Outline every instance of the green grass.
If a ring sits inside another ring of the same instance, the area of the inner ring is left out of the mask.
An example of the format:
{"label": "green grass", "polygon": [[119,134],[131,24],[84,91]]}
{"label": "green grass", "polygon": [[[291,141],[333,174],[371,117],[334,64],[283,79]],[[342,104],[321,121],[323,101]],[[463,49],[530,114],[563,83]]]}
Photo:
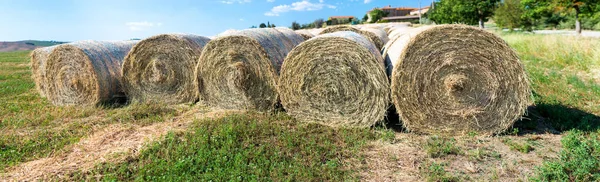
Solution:
{"label": "green grass", "polygon": [[424,172],[428,182],[455,182],[462,181],[457,177],[452,175],[445,171],[444,166],[446,165],[442,164],[433,162],[428,166],[426,166]]}
{"label": "green grass", "polygon": [[359,149],[369,141],[387,137],[369,129],[334,129],[324,126],[313,124],[301,124],[284,114],[267,115],[259,114],[248,114],[246,115],[232,115],[219,119],[200,121],[196,121],[189,131],[169,134],[159,141],[151,144],[143,151],[139,157],[122,163],[114,164],[107,163],[101,165],[94,171],[87,173],[76,173],[73,180],[88,180],[96,175],[103,175],[104,180],[128,181],[132,180],[141,181],[275,181],[336,181],[357,180],[356,175],[345,160],[349,158],[359,158]]}
{"label": "green grass", "polygon": [[426,145],[425,146],[426,153],[431,157],[436,158],[443,157],[447,155],[457,155],[462,154],[462,151],[455,145],[456,141],[454,138],[449,139],[435,136],[428,138]]}
{"label": "green grass", "polygon": [[517,51],[523,62],[527,72],[530,77],[536,106],[529,117],[533,118],[540,115],[546,122],[550,122],[558,131],[567,131],[571,129],[577,129],[589,131],[594,131],[600,127],[600,85],[591,77],[600,73],[591,71],[600,69],[600,41],[596,38],[588,38],[553,35],[536,35],[517,33],[506,33],[501,36]]}
{"label": "green grass", "polygon": [[524,153],[528,153],[534,150],[533,146],[526,142],[522,142],[514,141],[510,139],[505,139],[501,141],[503,142],[503,143],[509,146],[510,149]]}
{"label": "green grass", "polygon": [[[600,40],[596,38],[588,38],[552,35],[529,35],[515,33],[501,35],[519,54],[531,79],[536,106],[531,112],[532,123],[537,123],[537,120],[551,123],[554,128],[567,133],[562,140],[563,146],[559,159],[548,161],[537,168],[536,175],[530,180],[535,181],[600,181],[600,146],[598,135],[600,127],[600,86],[597,81],[599,72],[594,72],[600,68]],[[534,150],[530,143],[524,142],[518,143],[510,140],[507,144],[513,149],[523,152]]]}
{"label": "green grass", "polygon": [[558,160],[545,162],[543,165],[537,168],[535,177],[530,180],[535,181],[600,181],[600,132],[588,134],[578,131],[573,131],[566,134],[561,141],[563,145],[563,150],[560,152]]}

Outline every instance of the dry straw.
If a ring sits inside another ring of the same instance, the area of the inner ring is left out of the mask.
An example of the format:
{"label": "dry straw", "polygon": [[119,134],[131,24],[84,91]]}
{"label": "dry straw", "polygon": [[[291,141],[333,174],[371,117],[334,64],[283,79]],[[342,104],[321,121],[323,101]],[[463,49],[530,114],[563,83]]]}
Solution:
{"label": "dry straw", "polygon": [[305,40],[307,40],[314,37],[314,33],[313,35],[310,31],[306,30],[296,30],[295,32],[301,35],[304,39]]}
{"label": "dry straw", "polygon": [[529,83],[522,64],[517,55],[502,39],[493,34],[478,28],[462,25],[443,25],[419,28],[401,36],[389,49],[389,56],[394,66],[391,78],[392,99],[400,115],[404,125],[408,130],[420,133],[436,133],[452,135],[462,135],[471,132],[476,132],[480,134],[496,134],[504,131],[523,115],[527,107],[531,103]]}
{"label": "dry straw", "polygon": [[137,41],[122,41],[114,42],[92,41],[82,41],[60,45],[55,48],[48,58],[46,68],[47,97],[53,104],[61,106],[70,105],[95,105],[102,104],[113,99],[124,96],[121,85],[121,67],[124,57]]}
{"label": "dry straw", "polygon": [[279,95],[276,91],[276,84],[280,68],[288,52],[294,47],[304,41],[303,37],[290,30],[271,28],[264,28],[260,29],[251,29],[234,32],[226,34],[211,41],[206,45],[201,56],[196,72],[196,79],[200,95],[200,100],[205,104],[216,107],[227,109],[245,109],[268,110],[273,109],[278,102]]}
{"label": "dry straw", "polygon": [[52,47],[47,47],[39,48],[35,49],[30,55],[31,64],[32,72],[32,78],[34,81],[36,85],[36,89],[40,95],[42,97],[46,97],[47,88],[46,87],[46,63],[49,56],[52,51],[56,46],[50,46]]}
{"label": "dry straw", "polygon": [[381,42],[383,44],[379,46],[380,49],[384,47],[382,46],[385,45],[389,40],[388,34],[382,29],[378,28],[373,28],[365,27],[361,29],[361,31],[365,31],[373,33]]}
{"label": "dry straw", "polygon": [[315,122],[331,126],[358,127],[369,127],[384,118],[389,102],[389,82],[384,70],[383,60],[379,51],[368,39],[356,33],[344,31],[321,35],[307,41],[294,48],[286,58],[282,68],[278,87],[282,105],[290,115],[302,121]]}
{"label": "dry straw", "polygon": [[183,34],[161,34],[143,40],[136,44],[125,58],[122,69],[123,75],[123,88],[129,99],[135,102],[162,102],[169,104],[190,103],[197,100],[197,87],[194,81],[194,72],[203,48],[211,39],[204,37],[195,35]]}
{"label": "dry straw", "polygon": [[365,37],[369,40],[375,45],[377,49],[381,50],[384,44],[382,40],[374,33],[367,31],[362,31],[356,28],[354,28],[350,26],[335,26],[333,27],[329,27],[323,30],[320,34],[321,35],[329,33],[337,32],[342,31],[349,31],[357,33]]}

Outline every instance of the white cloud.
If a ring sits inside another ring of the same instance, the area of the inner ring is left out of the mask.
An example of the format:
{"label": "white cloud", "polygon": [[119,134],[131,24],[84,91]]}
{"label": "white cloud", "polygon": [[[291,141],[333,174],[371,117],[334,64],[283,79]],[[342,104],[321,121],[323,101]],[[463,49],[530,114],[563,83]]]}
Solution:
{"label": "white cloud", "polygon": [[267,0],[267,2],[275,2],[275,0]]}
{"label": "white cloud", "polygon": [[232,4],[236,3],[240,4],[249,3],[252,1],[250,0],[223,0],[219,1],[220,3],[227,4]]}
{"label": "white cloud", "polygon": [[364,3],[367,4],[373,1],[374,0],[364,0]]}
{"label": "white cloud", "polygon": [[146,29],[154,27],[158,27],[162,26],[162,23],[156,23],[145,21],[141,22],[127,22],[126,25],[131,31],[142,31]]}
{"label": "white cloud", "polygon": [[280,13],[283,13],[291,11],[313,11],[320,10],[326,7],[327,8],[334,9],[337,7],[335,6],[322,3],[324,1],[320,0],[319,2],[321,3],[312,3],[307,0],[302,0],[304,1],[295,2],[290,5],[282,5],[276,6],[271,9],[272,10],[263,14],[266,16],[279,16]]}
{"label": "white cloud", "polygon": [[245,21],[245,19],[241,18],[240,17],[239,21]]}

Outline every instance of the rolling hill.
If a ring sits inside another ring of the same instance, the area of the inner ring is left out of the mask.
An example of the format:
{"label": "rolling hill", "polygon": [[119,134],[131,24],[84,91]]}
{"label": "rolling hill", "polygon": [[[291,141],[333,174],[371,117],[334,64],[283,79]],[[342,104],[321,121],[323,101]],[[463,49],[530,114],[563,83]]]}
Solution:
{"label": "rolling hill", "polygon": [[32,50],[36,48],[56,45],[65,43],[67,42],[49,41],[29,40],[22,40],[24,41],[8,42],[0,42],[0,52],[22,51],[25,50]]}

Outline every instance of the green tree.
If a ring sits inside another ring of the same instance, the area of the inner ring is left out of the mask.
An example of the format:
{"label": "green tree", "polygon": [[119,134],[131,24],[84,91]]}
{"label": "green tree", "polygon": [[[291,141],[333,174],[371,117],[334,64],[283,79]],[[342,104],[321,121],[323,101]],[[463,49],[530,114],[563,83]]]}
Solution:
{"label": "green tree", "polygon": [[318,28],[321,28],[325,22],[324,19],[319,18],[321,19],[317,19],[314,21],[314,25],[313,29],[314,27]]}
{"label": "green tree", "polygon": [[295,30],[299,30],[301,28],[299,23],[298,23],[295,21],[293,21],[291,27],[291,29]]}
{"label": "green tree", "polygon": [[368,18],[368,16],[366,13],[362,19],[362,22],[367,22]]}
{"label": "green tree", "polygon": [[259,25],[259,28],[265,28],[268,26],[266,24],[262,23]]}
{"label": "green tree", "polygon": [[504,0],[504,2],[500,4],[494,13],[494,17],[493,18],[499,28],[509,28],[510,31],[513,31],[514,28],[517,28],[522,26],[522,19],[523,11],[524,11],[521,5],[520,0]]}
{"label": "green tree", "polygon": [[384,17],[385,17],[390,13],[386,12],[385,12],[379,9],[376,9],[374,10],[369,13],[371,16],[372,17],[371,22],[372,23],[376,22],[380,20]]}
{"label": "green tree", "polygon": [[596,7],[598,3],[597,0],[553,0],[552,5],[557,8],[556,9],[557,11],[566,12],[570,12],[574,11],[575,13],[575,24],[576,32],[580,35],[582,30],[581,27],[581,19],[580,21],[581,16],[587,17],[591,16],[595,13]]}
{"label": "green tree", "polygon": [[430,19],[437,23],[445,24],[452,23],[463,23],[471,25],[479,24],[480,28],[484,28],[484,22],[488,20],[492,16],[497,5],[500,0],[442,0],[434,4],[435,8],[431,10],[428,16]]}

